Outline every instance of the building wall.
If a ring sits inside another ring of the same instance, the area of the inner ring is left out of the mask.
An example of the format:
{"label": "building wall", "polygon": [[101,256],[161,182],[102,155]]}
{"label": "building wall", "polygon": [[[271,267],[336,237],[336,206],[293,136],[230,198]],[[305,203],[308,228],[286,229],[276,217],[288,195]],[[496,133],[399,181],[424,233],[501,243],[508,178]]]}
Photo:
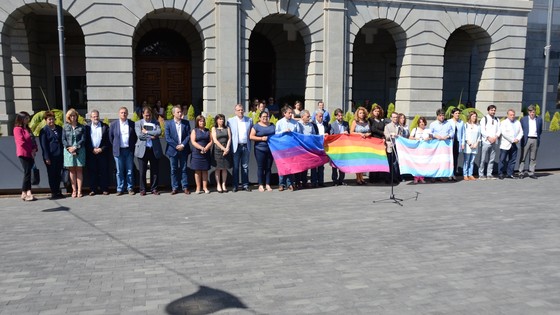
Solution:
{"label": "building wall", "polygon": [[[221,112],[231,116],[232,103],[248,101],[248,50],[251,31],[263,19],[272,17],[284,25],[286,33],[297,31],[304,44],[305,94],[307,108],[313,108],[318,100],[325,100],[328,110],[333,103],[348,109],[352,98],[353,46],[361,28],[372,21],[385,21],[385,29],[391,34],[397,50],[396,63],[397,80],[395,98],[397,109],[411,116],[417,114],[432,116],[443,100],[444,56],[446,44],[451,34],[459,28],[465,28],[475,40],[487,43],[483,48],[486,56],[477,93],[477,107],[482,109],[493,103],[500,109],[508,107],[520,108],[522,104],[528,15],[534,2],[527,0],[500,1],[494,0],[471,4],[456,0],[372,1],[337,0],[313,1],[260,0],[172,1],[125,0],[118,2],[104,2],[96,0],[65,2],[65,10],[81,26],[85,39],[85,58],[89,109],[98,108],[103,117],[116,118],[118,107],[125,105],[132,111],[134,104],[134,61],[133,38],[154,20],[174,21],[181,18],[191,23],[200,35],[202,51],[200,57],[202,61],[200,87],[205,112],[211,114]],[[29,3],[23,0],[0,2],[1,55],[0,74],[0,123],[4,129],[15,112],[31,108],[31,75],[22,69],[12,69],[9,61],[30,49],[19,23],[26,15],[55,8],[46,0]],[[22,57],[20,65],[27,61]]]}
{"label": "building wall", "polygon": [[[544,54],[544,48],[546,45],[546,39],[548,0],[534,0],[534,8],[529,15],[527,42],[523,96],[523,106],[526,107],[532,104],[539,104],[543,109],[543,91],[545,59]],[[560,1],[555,1],[553,8],[553,19],[551,39],[551,57],[549,65],[549,69],[547,93],[547,102],[545,111],[549,111],[551,115],[560,108],[559,103],[558,91],[560,71]]]}

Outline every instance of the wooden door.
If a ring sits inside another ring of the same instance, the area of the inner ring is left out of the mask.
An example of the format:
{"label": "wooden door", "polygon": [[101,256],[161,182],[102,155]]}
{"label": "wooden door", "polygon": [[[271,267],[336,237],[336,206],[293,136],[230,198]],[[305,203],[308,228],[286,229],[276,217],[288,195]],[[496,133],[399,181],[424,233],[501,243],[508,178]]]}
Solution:
{"label": "wooden door", "polygon": [[191,71],[191,64],[185,60],[145,58],[137,60],[136,65],[136,100],[139,105],[144,99],[150,104],[155,104],[156,100],[161,100],[164,105],[169,103],[176,104],[192,104],[191,93],[192,82]]}

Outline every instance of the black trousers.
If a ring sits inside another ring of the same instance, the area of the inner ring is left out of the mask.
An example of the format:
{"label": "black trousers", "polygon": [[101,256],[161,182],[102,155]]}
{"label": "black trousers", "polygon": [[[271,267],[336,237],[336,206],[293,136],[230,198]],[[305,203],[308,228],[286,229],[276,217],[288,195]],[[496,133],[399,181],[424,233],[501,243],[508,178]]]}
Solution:
{"label": "black trousers", "polygon": [[148,161],[150,164],[150,180],[151,186],[150,191],[157,190],[158,186],[159,161],[155,156],[152,148],[146,147],[145,153],[143,157],[138,159],[138,164],[140,179],[139,183],[140,191],[146,191],[146,175],[148,167]]}
{"label": "black trousers", "polygon": [[108,191],[109,179],[109,158],[108,153],[104,152],[96,155],[90,152],[87,156],[87,160],[86,165],[88,171],[89,183],[90,191],[97,192],[98,187],[102,192]]}
{"label": "black trousers", "polygon": [[30,190],[31,190],[31,174],[32,168],[34,164],[34,159],[32,158],[23,157],[19,157],[20,162],[22,166],[23,172],[22,192],[26,192]]}
{"label": "black trousers", "polygon": [[61,194],[60,183],[61,185],[61,174],[63,166],[63,156],[58,157],[51,157],[51,164],[49,165],[45,164],[47,171],[48,178],[50,190],[52,195],[56,195]]}

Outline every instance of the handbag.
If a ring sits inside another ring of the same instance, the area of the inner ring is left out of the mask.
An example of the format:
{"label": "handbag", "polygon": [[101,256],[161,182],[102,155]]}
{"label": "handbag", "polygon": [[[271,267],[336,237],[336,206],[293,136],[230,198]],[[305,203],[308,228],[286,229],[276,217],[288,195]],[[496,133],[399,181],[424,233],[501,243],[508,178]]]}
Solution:
{"label": "handbag", "polygon": [[69,174],[69,170],[67,168],[63,168],[61,172],[61,181],[66,188],[70,183]]}
{"label": "handbag", "polygon": [[34,164],[32,168],[31,175],[31,184],[34,185],[39,185],[40,181],[40,172],[38,168],[37,168],[35,164]]}

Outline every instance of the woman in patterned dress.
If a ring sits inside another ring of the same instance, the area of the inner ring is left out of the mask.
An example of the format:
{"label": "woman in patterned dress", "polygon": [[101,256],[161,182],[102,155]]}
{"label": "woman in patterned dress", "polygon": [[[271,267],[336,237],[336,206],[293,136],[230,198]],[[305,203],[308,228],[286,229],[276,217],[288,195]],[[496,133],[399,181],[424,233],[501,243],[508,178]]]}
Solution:
{"label": "woman in patterned dress", "polygon": [[72,189],[72,198],[78,198],[82,197],[83,168],[85,165],[86,154],[85,147],[85,142],[86,138],[85,127],[78,122],[78,112],[72,108],[66,113],[66,122],[64,125],[62,133],[62,140],[64,148],[64,167],[68,168]]}
{"label": "woman in patterned dress", "polygon": [[215,167],[215,177],[218,193],[227,192],[227,188],[226,186],[228,170],[232,167],[230,150],[231,140],[231,131],[227,125],[225,117],[222,113],[215,116],[215,124],[211,131],[214,148],[213,149],[213,156]]}

